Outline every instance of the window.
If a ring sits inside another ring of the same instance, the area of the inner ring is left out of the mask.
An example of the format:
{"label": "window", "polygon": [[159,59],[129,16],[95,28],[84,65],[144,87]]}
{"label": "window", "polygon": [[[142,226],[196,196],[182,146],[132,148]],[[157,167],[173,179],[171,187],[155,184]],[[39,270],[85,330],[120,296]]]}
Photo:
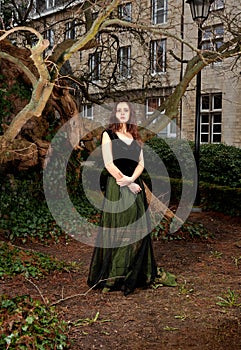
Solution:
{"label": "window", "polygon": [[91,104],[85,104],[84,106],[83,104],[82,111],[82,115],[83,117],[88,119],[92,119],[94,118],[93,113],[93,105]]}
{"label": "window", "polygon": [[124,78],[130,78],[131,76],[131,46],[125,46],[120,48],[119,49],[118,54],[119,72],[121,77]]}
{"label": "window", "polygon": [[131,3],[127,3],[125,4],[119,5],[118,8],[118,17],[123,20],[130,22],[132,21],[132,9],[131,5],[132,5]]}
{"label": "window", "polygon": [[43,6],[42,0],[35,0],[35,12],[37,12],[41,11],[41,10]]}
{"label": "window", "polygon": [[158,108],[164,100],[164,97],[151,97],[146,100],[146,115],[148,118],[148,115],[152,115],[153,112],[158,109]]}
{"label": "window", "polygon": [[224,0],[214,0],[214,1],[211,6],[211,10],[219,10],[224,8]]}
{"label": "window", "polygon": [[65,31],[65,39],[75,39],[75,21],[71,21],[73,22],[69,22],[66,24]]}
{"label": "window", "polygon": [[221,143],[222,115],[222,93],[217,93],[215,94],[208,94],[202,95],[201,100],[201,143]]}
{"label": "window", "polygon": [[154,74],[164,72],[166,71],[166,39],[161,39],[163,40],[157,40],[151,41],[151,48],[150,46],[151,54],[151,74]]}
{"label": "window", "polygon": [[54,31],[52,29],[48,29],[46,32],[46,39],[48,39],[50,44],[49,45],[48,49],[52,49],[54,46]]}
{"label": "window", "polygon": [[167,19],[167,0],[152,0],[152,23],[155,24],[161,24],[166,23]]}
{"label": "window", "polygon": [[[163,97],[150,97],[152,98],[147,98],[146,103],[146,118],[147,118],[153,114],[163,102],[165,98]],[[176,118],[175,118],[163,129],[159,132],[159,136],[160,135],[168,137],[176,137]],[[165,111],[164,111],[160,113],[162,114],[163,113],[164,115]],[[152,122],[155,123],[155,120]]]}
{"label": "window", "polygon": [[203,33],[202,42],[202,49],[207,50],[217,50],[223,43],[224,32],[224,28],[223,25],[216,25],[218,26],[209,27],[205,28]]}
{"label": "window", "polygon": [[50,9],[55,7],[55,0],[46,0],[46,9]]}
{"label": "window", "polygon": [[94,53],[89,55],[89,67],[90,77],[92,81],[95,81],[100,79],[101,69],[101,54],[100,52],[96,52]]}

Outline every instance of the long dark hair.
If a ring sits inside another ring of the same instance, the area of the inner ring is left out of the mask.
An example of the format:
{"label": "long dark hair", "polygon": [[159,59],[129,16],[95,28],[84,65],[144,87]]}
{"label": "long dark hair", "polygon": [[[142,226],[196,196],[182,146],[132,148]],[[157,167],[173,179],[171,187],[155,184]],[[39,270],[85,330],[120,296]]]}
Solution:
{"label": "long dark hair", "polygon": [[108,128],[115,132],[120,130],[121,124],[117,118],[116,117],[117,108],[118,104],[124,102],[128,105],[130,112],[130,117],[128,121],[126,126],[127,128],[127,132],[128,132],[132,135],[133,139],[137,141],[142,145],[143,143],[140,134],[139,135],[136,119],[136,114],[133,106],[130,102],[125,100],[121,100],[121,101],[116,102],[111,113],[109,124]]}

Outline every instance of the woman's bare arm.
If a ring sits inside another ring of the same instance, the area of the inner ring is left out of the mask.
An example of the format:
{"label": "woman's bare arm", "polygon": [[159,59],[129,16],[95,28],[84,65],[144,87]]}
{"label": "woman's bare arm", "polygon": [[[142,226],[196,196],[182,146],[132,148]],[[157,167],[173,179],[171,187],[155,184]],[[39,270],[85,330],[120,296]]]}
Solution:
{"label": "woman's bare arm", "polygon": [[102,136],[102,153],[105,166],[105,167],[110,174],[117,180],[122,178],[124,176],[122,172],[116,167],[113,161],[112,147],[112,143],[110,138],[107,132],[104,132]]}

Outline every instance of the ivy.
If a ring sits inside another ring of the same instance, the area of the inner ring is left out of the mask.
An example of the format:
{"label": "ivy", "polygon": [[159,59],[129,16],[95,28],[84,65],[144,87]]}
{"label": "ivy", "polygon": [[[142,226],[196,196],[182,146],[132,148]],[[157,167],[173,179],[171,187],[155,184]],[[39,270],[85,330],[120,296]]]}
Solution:
{"label": "ivy", "polygon": [[26,277],[32,277],[36,279],[53,271],[58,270],[67,271],[76,269],[78,267],[73,264],[68,264],[65,262],[60,261],[46,254],[35,252],[25,249],[21,249],[12,245],[12,244],[4,242],[0,242],[0,278],[3,279],[7,277],[11,277],[22,274]]}
{"label": "ivy", "polygon": [[156,240],[162,239],[163,240],[196,240],[194,239],[202,240],[206,240],[211,237],[211,235],[208,230],[207,230],[203,224],[199,223],[192,222],[187,220],[178,230],[173,233],[170,233],[170,222],[165,218],[163,218],[159,224],[154,228],[151,234],[153,239]]}
{"label": "ivy", "polygon": [[[28,173],[13,177],[6,178],[2,186],[3,191],[0,194],[1,207],[0,224],[5,238],[11,241],[20,241],[24,243],[30,240],[40,242],[46,244],[50,241],[54,241],[58,243],[60,239],[68,239],[68,237],[56,223],[52,215],[49,210],[44,196],[41,177],[34,172],[28,172]],[[81,215],[94,223],[98,220],[98,212],[87,199],[83,189],[81,183],[74,178],[72,186],[69,191],[70,196],[74,206]],[[59,210],[63,210],[63,219],[65,215],[65,203],[60,197],[58,202]],[[68,179],[69,186],[71,186],[71,181]]]}
{"label": "ivy", "polygon": [[26,295],[22,295],[11,299],[6,296],[0,296],[0,348],[12,350],[16,349],[21,350],[29,349],[44,350],[51,349],[62,350],[70,348],[67,332],[68,328],[66,322],[59,319],[54,307],[50,307],[46,306]]}

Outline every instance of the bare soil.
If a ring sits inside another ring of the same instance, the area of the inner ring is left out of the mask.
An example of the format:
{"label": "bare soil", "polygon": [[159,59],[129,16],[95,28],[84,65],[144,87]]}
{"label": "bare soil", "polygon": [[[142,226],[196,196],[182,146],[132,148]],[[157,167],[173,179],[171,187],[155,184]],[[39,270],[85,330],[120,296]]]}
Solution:
{"label": "bare soil", "polygon": [[[158,265],[177,276],[178,287],[166,287],[139,289],[126,297],[119,291],[104,294],[99,290],[88,290],[86,280],[93,248],[85,245],[80,242],[70,240],[66,243],[53,244],[46,246],[31,243],[28,248],[51,254],[62,260],[81,263],[81,269],[77,272],[55,272],[32,283],[20,276],[0,283],[0,292],[12,296],[29,293],[33,298],[44,299],[56,304],[57,311],[64,320],[74,322],[79,321],[79,325],[70,325],[69,336],[72,344],[71,350],[109,349],[134,350],[152,349],[179,350],[192,349],[207,350],[236,350],[241,349],[241,306],[240,274],[241,258],[241,218],[234,218],[213,212],[191,213],[189,220],[203,223],[212,235],[212,239],[203,240],[153,241],[155,255]],[[218,306],[219,296],[230,302],[230,306]],[[234,297],[227,300],[233,292]],[[65,302],[60,300],[69,297]]]}

